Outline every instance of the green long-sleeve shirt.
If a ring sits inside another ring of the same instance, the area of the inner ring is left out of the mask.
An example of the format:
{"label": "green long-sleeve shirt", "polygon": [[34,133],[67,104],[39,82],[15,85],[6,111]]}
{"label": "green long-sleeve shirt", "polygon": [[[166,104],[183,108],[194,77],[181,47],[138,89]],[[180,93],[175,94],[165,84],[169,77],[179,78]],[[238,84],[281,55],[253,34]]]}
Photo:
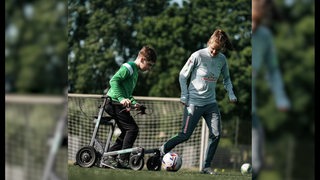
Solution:
{"label": "green long-sleeve shirt", "polygon": [[108,96],[111,97],[113,101],[115,101],[119,102],[124,99],[130,99],[132,104],[136,104],[136,100],[133,98],[132,94],[136,85],[138,77],[138,69],[137,65],[133,62],[128,62],[123,64],[120,68],[114,75],[109,82],[110,86],[110,88],[107,93]]}

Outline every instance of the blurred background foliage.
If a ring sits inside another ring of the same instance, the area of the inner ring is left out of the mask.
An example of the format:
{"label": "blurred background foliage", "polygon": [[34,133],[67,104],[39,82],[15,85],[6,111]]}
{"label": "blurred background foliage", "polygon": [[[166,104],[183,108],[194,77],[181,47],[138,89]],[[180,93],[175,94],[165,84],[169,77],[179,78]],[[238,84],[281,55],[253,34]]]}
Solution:
{"label": "blurred background foliage", "polygon": [[270,92],[268,84],[266,84],[264,80],[259,82],[259,95],[258,99],[263,99],[259,105],[259,112],[261,116],[268,120],[265,124],[266,129],[271,131],[269,137],[278,137],[279,134],[282,134],[286,131],[295,132],[295,137],[313,137],[315,132],[314,117],[315,110],[313,101],[315,92],[314,86],[315,80],[314,72],[315,60],[315,45],[314,32],[315,28],[314,11],[314,2],[309,0],[307,1],[292,1],[292,3],[286,3],[282,0],[275,1],[278,14],[276,18],[269,22],[269,26],[273,33],[279,64],[281,70],[286,91],[292,104],[291,112],[285,115],[275,114],[276,110],[275,103],[273,96]]}
{"label": "blurred background foliage", "polygon": [[266,138],[265,149],[265,162],[266,170],[271,169],[275,170],[274,177],[262,176],[261,179],[314,179],[315,151],[314,140],[315,142],[315,100],[315,37],[315,6],[313,0],[306,0],[302,1],[296,0],[273,0],[273,7],[268,15],[270,16],[267,23],[273,33],[279,65],[281,70],[285,88],[291,104],[291,110],[285,113],[278,111],[275,105],[275,100],[273,95],[270,91],[269,86],[264,80],[258,82],[259,91],[257,91],[257,98],[260,103],[258,105],[258,110],[264,129]]}
{"label": "blurred background foliage", "polygon": [[57,1],[25,1],[13,0],[15,1],[6,0],[5,3],[5,88],[6,92],[15,93],[29,93],[52,94],[63,94],[63,88],[67,86],[67,74],[68,76],[66,56],[67,58],[67,33],[66,29],[67,25],[66,6],[65,2],[61,0]]}

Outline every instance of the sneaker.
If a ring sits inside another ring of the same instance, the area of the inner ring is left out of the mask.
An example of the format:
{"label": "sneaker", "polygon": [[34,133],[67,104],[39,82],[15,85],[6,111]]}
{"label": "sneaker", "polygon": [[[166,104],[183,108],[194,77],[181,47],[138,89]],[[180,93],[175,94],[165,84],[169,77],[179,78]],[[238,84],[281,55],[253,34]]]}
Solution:
{"label": "sneaker", "polygon": [[123,159],[118,159],[118,161],[117,168],[128,169],[130,169],[131,168],[129,164],[129,160],[128,159],[122,160]]}
{"label": "sneaker", "polygon": [[112,156],[108,156],[108,157],[104,159],[102,165],[106,166],[110,168],[116,168],[118,164],[117,158],[116,158]]}
{"label": "sneaker", "polygon": [[207,174],[216,175],[216,172],[212,171],[212,169],[208,167],[203,169],[202,169],[201,173],[203,174]]}

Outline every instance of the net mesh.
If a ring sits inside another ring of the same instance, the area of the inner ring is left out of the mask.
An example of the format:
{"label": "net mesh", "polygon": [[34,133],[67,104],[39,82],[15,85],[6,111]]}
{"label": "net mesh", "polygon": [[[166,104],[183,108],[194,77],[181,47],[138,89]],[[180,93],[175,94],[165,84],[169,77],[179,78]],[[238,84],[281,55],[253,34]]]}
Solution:
{"label": "net mesh", "polygon": [[[53,142],[49,141],[55,136],[55,129],[63,108],[62,102],[58,103],[60,98],[54,98],[54,101],[50,104],[51,98],[44,98],[45,101],[37,102],[38,97],[32,97],[23,98],[19,96],[11,96],[7,98],[6,95],[5,122],[5,174],[6,180],[19,180],[17,179],[34,180],[43,179],[44,172],[52,145]],[[52,167],[50,170],[50,174],[61,179],[67,179],[67,147],[62,145],[58,147],[56,154],[55,153],[53,158],[54,160]],[[65,131],[65,135],[67,134],[65,129],[60,131]]]}
{"label": "net mesh", "polygon": [[[161,100],[161,99],[154,100],[138,99],[139,103],[147,106],[146,115],[140,115],[135,111],[131,111],[131,114],[134,118],[139,128],[139,134],[135,142],[134,147],[142,147],[146,149],[151,149],[158,148],[166,141],[180,131],[182,120],[183,107],[177,99],[171,99],[169,102],[168,99]],[[76,97],[68,96],[68,103],[68,160],[75,163],[75,157],[77,152],[81,147],[89,145],[94,129],[94,116],[98,116],[99,106],[104,100],[100,97]],[[174,148],[174,151],[181,155],[183,158],[183,167],[197,167],[199,164],[201,132],[201,122],[199,122],[192,136],[187,142],[180,144]],[[101,125],[99,128],[97,135],[97,139],[103,144],[105,144],[107,136],[109,132],[109,127]],[[116,127],[114,134],[112,138],[113,143],[121,131]],[[152,154],[146,154],[145,159]]]}
{"label": "net mesh", "polygon": [[[170,138],[180,132],[183,115],[183,107],[177,98],[161,98],[139,97],[135,97],[137,101],[147,107],[147,115],[136,115],[137,111],[131,111],[131,115],[133,116],[139,128],[139,133],[133,147],[142,147],[146,149],[151,149],[158,148]],[[90,144],[95,124],[94,117],[98,115],[99,107],[104,102],[100,95],[68,94],[68,160],[70,164],[76,162],[76,154],[79,149]],[[239,144],[235,146],[234,140],[235,132],[225,133],[227,130],[226,128],[223,133],[216,153],[212,163],[216,167],[238,169],[244,161],[251,162],[251,146]],[[204,120],[200,120],[189,140],[176,146],[172,151],[176,152],[183,157],[183,163],[181,168],[198,169],[201,165],[202,160],[201,155],[205,150],[208,134],[204,133],[206,126]],[[108,135],[110,126],[100,125],[96,138],[104,145]],[[116,126],[112,139],[111,146],[120,133],[120,130]],[[222,122],[225,128],[235,126],[235,121]],[[251,128],[251,124],[245,125],[243,121],[237,125],[248,126]],[[152,154],[145,154],[146,161]]]}

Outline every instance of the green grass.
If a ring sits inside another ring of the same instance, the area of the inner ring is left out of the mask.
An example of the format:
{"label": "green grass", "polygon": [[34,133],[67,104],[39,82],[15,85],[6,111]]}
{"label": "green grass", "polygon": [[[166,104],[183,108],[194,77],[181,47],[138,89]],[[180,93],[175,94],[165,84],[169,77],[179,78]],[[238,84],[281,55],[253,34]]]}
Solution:
{"label": "green grass", "polygon": [[251,179],[251,175],[242,175],[240,172],[232,170],[226,170],[223,172],[220,170],[217,175],[212,175],[202,174],[197,171],[182,169],[176,172],[168,172],[163,170],[159,171],[149,171],[144,167],[142,170],[138,171],[123,169],[112,169],[95,167],[87,168],[83,168],[79,166],[73,165],[68,165],[68,179],[71,180],[114,180],[162,180],[200,180],[198,179],[205,180],[246,180]]}

